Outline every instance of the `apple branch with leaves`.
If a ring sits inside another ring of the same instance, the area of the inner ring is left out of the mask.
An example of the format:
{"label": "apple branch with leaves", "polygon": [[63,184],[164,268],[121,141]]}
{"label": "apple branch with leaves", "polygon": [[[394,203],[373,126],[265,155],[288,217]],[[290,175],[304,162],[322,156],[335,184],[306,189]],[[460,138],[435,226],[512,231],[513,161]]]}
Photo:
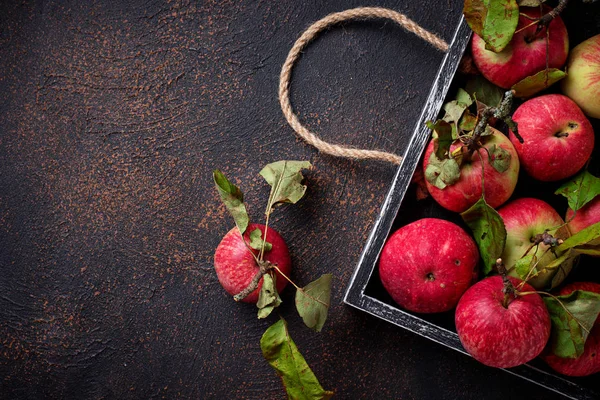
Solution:
{"label": "apple branch with leaves", "polygon": [[[220,170],[213,171],[213,178],[220,197],[234,220],[241,237],[259,269],[248,286],[234,296],[234,300],[239,301],[245,298],[257,289],[262,279],[262,283],[257,303],[259,320],[268,317],[282,302],[276,286],[277,273],[292,284],[296,290],[295,303],[297,311],[306,326],[318,332],[322,331],[329,309],[332,278],[332,274],[327,274],[303,287],[299,286],[277,266],[264,258],[265,254],[272,250],[272,244],[266,241],[270,217],[277,206],[287,203],[296,204],[304,195],[307,188],[302,182],[304,178],[301,171],[313,167],[308,161],[291,161],[283,160],[266,165],[259,173],[271,187],[265,213],[264,236],[259,228],[249,233],[249,243],[243,236],[248,227],[250,219],[243,201],[243,192],[227,179]],[[285,320],[280,316],[280,320],[268,328],[261,338],[260,345],[265,358],[281,378],[289,398],[300,399],[329,399],[334,393],[323,389],[298,350],[289,333]]]}
{"label": "apple branch with leaves", "polygon": [[[527,40],[530,42],[539,38],[544,34],[546,43],[546,69],[524,78],[511,87],[516,97],[523,98],[528,98],[566,77],[567,73],[557,68],[550,68],[549,57],[549,40],[550,24],[567,6],[569,0],[560,0],[557,6],[546,13],[537,18],[531,18],[520,8],[541,7],[545,0],[464,0],[463,14],[471,30],[486,42],[486,49],[498,53],[503,52],[513,38],[515,34],[527,29],[532,30]],[[531,23],[517,29],[520,16],[531,19]]]}

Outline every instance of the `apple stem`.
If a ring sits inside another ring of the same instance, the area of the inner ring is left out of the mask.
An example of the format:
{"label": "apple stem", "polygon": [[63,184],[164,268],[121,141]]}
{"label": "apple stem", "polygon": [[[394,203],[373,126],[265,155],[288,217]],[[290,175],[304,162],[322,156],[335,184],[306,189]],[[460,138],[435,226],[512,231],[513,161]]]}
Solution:
{"label": "apple stem", "polygon": [[563,243],[563,240],[559,238],[556,238],[546,230],[543,233],[535,235],[531,241],[535,244],[533,245],[542,243],[547,246],[554,247],[555,247]]}
{"label": "apple stem", "polygon": [[542,16],[539,20],[536,34],[539,33],[542,29],[547,28],[551,21],[559,15],[566,7],[568,3],[568,0],[559,0],[558,5],[546,14]]}
{"label": "apple stem", "polygon": [[502,277],[504,286],[502,290],[504,294],[504,298],[502,302],[503,307],[507,309],[512,300],[517,299],[517,294],[516,290],[514,286],[510,280],[507,275],[507,271],[501,258],[496,259],[496,267],[499,273]]}
{"label": "apple stem", "polygon": [[466,142],[467,149],[470,154],[474,153],[481,146],[479,142],[482,135],[484,135],[486,129],[489,123],[489,119],[493,117],[503,120],[513,132],[519,141],[523,144],[523,139],[519,134],[517,124],[511,117],[512,105],[515,92],[511,90],[506,92],[505,93],[503,99],[497,107],[485,107],[481,112],[479,118],[480,118],[471,137]]}
{"label": "apple stem", "polygon": [[242,300],[249,295],[258,288],[258,283],[259,285],[260,280],[264,274],[273,269],[276,269],[276,265],[271,263],[268,261],[258,261],[259,270],[253,278],[247,287],[241,291],[241,292],[234,296],[234,299],[236,302]]}

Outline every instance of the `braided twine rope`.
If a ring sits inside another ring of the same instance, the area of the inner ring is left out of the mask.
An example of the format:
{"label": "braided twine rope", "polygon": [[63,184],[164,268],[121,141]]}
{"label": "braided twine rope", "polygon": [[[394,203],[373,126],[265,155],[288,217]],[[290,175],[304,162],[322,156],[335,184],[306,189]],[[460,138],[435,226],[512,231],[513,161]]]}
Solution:
{"label": "braided twine rope", "polygon": [[374,150],[360,149],[329,143],[320,139],[317,135],[306,128],[299,120],[292,107],[290,100],[290,84],[293,68],[303,49],[325,29],[345,21],[354,20],[385,19],[391,20],[410,32],[423,39],[442,52],[448,52],[449,44],[436,35],[423,28],[403,14],[389,9],[374,7],[361,7],[330,14],[312,24],[296,41],[290,51],[280,73],[279,100],[284,116],[289,124],[300,137],[308,143],[324,153],[335,156],[360,160],[368,159],[385,161],[396,164],[401,164],[402,157],[392,153]]}

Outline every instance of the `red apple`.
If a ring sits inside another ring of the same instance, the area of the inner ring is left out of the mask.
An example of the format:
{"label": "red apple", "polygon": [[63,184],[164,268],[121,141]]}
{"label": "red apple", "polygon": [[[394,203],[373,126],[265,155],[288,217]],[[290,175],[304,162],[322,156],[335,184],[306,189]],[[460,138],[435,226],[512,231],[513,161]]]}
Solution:
{"label": "red apple", "polygon": [[[498,86],[507,89],[526,77],[536,74],[546,68],[546,34],[545,30],[536,34],[537,24],[532,24],[533,20],[540,18],[540,8],[527,8],[521,7],[517,31],[510,42],[501,52],[497,53],[485,49],[485,42],[474,33],[471,47],[474,62],[482,74],[491,82]],[[566,28],[560,17],[555,17],[549,25],[549,68],[560,68],[566,63],[569,46],[568,36]],[[544,14],[549,11],[550,7],[544,6],[542,9]],[[532,25],[522,30],[527,25]]]}
{"label": "red apple", "polygon": [[563,93],[575,101],[584,112],[589,116],[595,118],[600,118],[600,34],[581,43],[572,50],[570,54],[567,69],[568,73],[567,77],[562,80],[562,87]]}
{"label": "red apple", "polygon": [[575,213],[572,209],[568,208],[566,215],[566,219],[568,222],[568,226],[571,233],[573,235],[586,228],[599,222],[600,222],[600,196],[598,196],[581,208]]}
{"label": "red apple", "polygon": [[[230,230],[222,239],[215,252],[214,263],[219,282],[228,293],[233,296],[239,293],[248,286],[253,278],[259,272],[259,267],[236,227]],[[288,248],[283,239],[275,230],[269,227],[266,237],[266,241],[272,244],[272,249],[264,254],[264,259],[278,266],[281,271],[289,277],[291,266],[291,260]],[[264,238],[265,226],[260,224],[250,224],[244,234],[246,243],[250,242],[249,234],[256,229],[260,229]],[[262,277],[258,288],[241,301],[249,303],[256,303],[262,286]],[[287,280],[277,273],[276,284],[278,292],[282,291],[287,284]],[[260,252],[252,250],[256,256]]]}
{"label": "red apple", "polygon": [[[515,267],[516,262],[523,257],[529,249],[528,255],[535,255],[538,260],[536,268],[538,274],[532,273],[528,283],[540,290],[550,286],[555,275],[559,268],[548,270],[544,268],[563,253],[548,251],[548,246],[542,243],[532,248],[532,241],[535,236],[546,231],[555,237],[564,240],[570,236],[560,215],[548,204],[544,201],[532,198],[522,198],[513,201],[500,208],[498,212],[502,218],[507,232],[506,244],[501,257],[510,275],[519,277]],[[572,267],[572,260],[562,264],[562,270],[568,273]],[[556,287],[560,282],[555,282]]]}
{"label": "red apple", "polygon": [[[600,372],[600,319],[597,319],[585,343],[583,355],[575,359],[558,357],[551,353],[549,348],[542,357],[552,369],[562,374],[570,376],[586,376]],[[576,282],[566,286],[560,290],[559,295],[567,295],[576,290],[582,290],[596,293],[600,293],[600,284],[589,282]]]}
{"label": "red apple", "polygon": [[384,247],[379,262],[379,273],[383,286],[398,304],[408,310],[421,313],[434,313],[446,311],[454,308],[460,297],[476,278],[478,273],[477,266],[479,255],[477,247],[472,238],[458,225],[441,219],[425,218],[416,221],[401,228],[391,235]]}
{"label": "red apple", "polygon": [[592,126],[579,107],[567,97],[559,94],[550,94],[531,99],[522,104],[516,111],[513,116],[514,121],[518,123],[518,130],[525,142],[521,144],[511,131],[510,138],[519,156],[521,164],[528,174],[539,181],[556,181],[572,176],[584,166],[590,157],[594,146],[594,132]]}
{"label": "red apple", "polygon": [[[458,303],[455,315],[455,320],[458,336],[466,351],[483,364],[494,367],[503,368],[509,368],[523,364],[531,360],[540,354],[544,348],[550,336],[551,324],[549,314],[541,297],[535,293],[513,297],[509,296],[506,306],[504,302],[505,296],[503,292],[504,284],[501,276],[492,276],[477,283],[467,290]],[[530,285],[524,284],[522,291],[527,292],[535,291]],[[518,286],[522,281],[513,277],[509,278],[514,286]]]}
{"label": "red apple", "polygon": [[[443,189],[439,189],[426,180],[427,189],[431,195],[442,207],[455,212],[463,212],[474,204],[480,199],[482,192],[482,159],[485,172],[485,190],[486,200],[489,205],[495,208],[507,201],[514,191],[517,182],[519,171],[519,163],[518,156],[513,146],[508,138],[500,132],[492,128],[494,132],[492,136],[484,138],[484,146],[471,155],[471,162],[465,162],[461,167],[459,181]],[[499,172],[490,165],[487,149],[495,145],[505,150],[512,156],[509,167],[505,172]],[[426,171],[431,155],[434,150],[434,143],[432,138],[425,152],[423,166],[423,171]],[[461,143],[456,143],[451,146],[450,151],[454,151]]]}

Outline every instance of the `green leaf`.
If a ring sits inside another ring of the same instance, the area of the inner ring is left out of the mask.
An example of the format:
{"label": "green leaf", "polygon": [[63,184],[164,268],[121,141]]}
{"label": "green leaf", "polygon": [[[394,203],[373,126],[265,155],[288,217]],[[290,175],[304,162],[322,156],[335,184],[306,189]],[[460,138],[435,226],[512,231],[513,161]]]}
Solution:
{"label": "green leaf", "polygon": [[516,0],[465,0],[464,4],[463,13],[471,29],[486,42],[486,49],[493,51],[497,53],[503,50],[510,42],[518,24],[519,14],[519,8]]}
{"label": "green leaf", "polygon": [[569,358],[577,358],[584,352],[584,345],[589,332],[592,328],[600,312],[600,294],[579,290],[566,295],[554,297],[544,297],[544,301],[551,317],[552,327],[550,342],[553,353],[558,357]]}
{"label": "green leaf", "polygon": [[482,271],[486,276],[492,271],[497,259],[501,256],[505,246],[507,233],[501,216],[491,207],[486,202],[482,196],[476,203],[467,210],[461,214],[461,217],[473,232],[474,238],[478,246],[483,263]]}
{"label": "green leaf", "polygon": [[577,258],[577,254],[574,250],[569,249],[544,268],[547,270],[557,269],[553,277],[550,285],[550,289],[553,289],[560,285],[566,278],[571,271],[573,267],[576,256]]}
{"label": "green leaf", "polygon": [[221,171],[215,170],[213,173],[213,178],[218,192],[223,202],[233,218],[241,234],[245,232],[249,223],[249,219],[243,200],[243,194],[241,190],[227,179]]}
{"label": "green leaf", "polygon": [[529,254],[517,260],[515,264],[515,270],[518,275],[520,279],[525,280],[526,278],[530,279],[530,278],[535,276],[538,272],[534,266],[538,261],[537,257],[533,254]]}
{"label": "green leaf", "polygon": [[595,247],[581,246],[576,249],[577,254],[584,254],[593,256],[598,257],[600,257],[600,248]]}
{"label": "green leaf", "polygon": [[473,104],[473,100],[471,97],[468,92],[461,88],[459,88],[457,92],[456,99],[459,105],[460,104],[466,106],[464,107],[468,107]]}
{"label": "green leaf", "polygon": [[510,167],[511,159],[511,154],[507,151],[501,147],[497,146],[494,144],[488,149],[489,153],[490,163],[494,169],[501,173],[505,172]]}
{"label": "green leaf", "polygon": [[[260,229],[258,228],[257,228],[251,232],[250,235],[250,244],[249,242],[250,247],[256,250],[261,250],[263,243],[262,233]],[[266,252],[271,251],[272,248],[272,244],[266,241],[264,241],[264,247]]]}
{"label": "green leaf", "polygon": [[478,102],[479,102],[491,107],[495,107],[499,105],[504,95],[504,90],[488,81],[481,75],[477,75],[470,79],[466,84],[465,90],[476,98]]}
{"label": "green leaf", "polygon": [[295,300],[296,307],[299,314],[302,318],[306,326],[318,332],[320,332],[326,320],[330,302],[332,274],[325,274],[318,279],[310,283],[302,289],[297,290]]}
{"label": "green leaf", "polygon": [[456,160],[452,158],[439,159],[433,152],[429,158],[429,163],[425,171],[425,177],[429,183],[441,189],[442,189],[457,182],[460,177],[460,168]]}
{"label": "green leaf", "polygon": [[517,0],[519,6],[526,7],[537,7],[546,1],[547,0]]}
{"label": "green leaf", "polygon": [[319,383],[316,377],[308,365],[291,338],[285,321],[281,319],[266,330],[260,341],[261,349],[264,357],[275,370],[281,378],[287,393],[288,399],[299,400],[322,400],[329,399],[333,396],[333,392],[325,391]]}
{"label": "green leaf", "polygon": [[538,72],[534,75],[524,78],[510,88],[515,91],[515,97],[527,98],[532,96],[540,91],[545,89],[567,76],[567,73],[555,68],[552,68]]}
{"label": "green leaf", "polygon": [[435,132],[434,139],[434,152],[439,159],[446,159],[452,143],[454,140],[453,130],[451,125],[447,121],[439,120],[434,123],[427,121],[427,127]]}
{"label": "green leaf", "polygon": [[561,186],[555,193],[563,196],[567,198],[569,207],[573,210],[577,211],[600,194],[600,179],[592,175],[586,169]]}
{"label": "green leaf", "polygon": [[258,319],[266,318],[272,312],[274,308],[278,307],[282,302],[277,290],[276,285],[276,276],[269,273],[263,274],[263,281],[261,289],[259,293],[259,298],[257,304],[256,304],[259,310],[258,313]]}
{"label": "green leaf", "polygon": [[462,115],[467,108],[467,106],[461,103],[460,104],[457,100],[453,100],[444,104],[444,108],[445,114],[443,120],[449,123],[457,123],[460,119]]}
{"label": "green leaf", "polygon": [[279,203],[297,203],[303,197],[307,187],[301,183],[304,178],[300,170],[309,169],[313,166],[307,161],[287,161],[283,160],[266,165],[259,173],[272,187],[269,199],[267,213],[270,213],[273,207]]}
{"label": "green leaf", "polygon": [[569,249],[573,249],[577,252],[579,247],[584,248],[591,243],[595,245],[598,243],[594,243],[600,236],[600,222],[599,222],[584,229],[570,237],[564,240],[564,242],[558,246],[557,246],[556,250],[560,252],[565,251]]}

